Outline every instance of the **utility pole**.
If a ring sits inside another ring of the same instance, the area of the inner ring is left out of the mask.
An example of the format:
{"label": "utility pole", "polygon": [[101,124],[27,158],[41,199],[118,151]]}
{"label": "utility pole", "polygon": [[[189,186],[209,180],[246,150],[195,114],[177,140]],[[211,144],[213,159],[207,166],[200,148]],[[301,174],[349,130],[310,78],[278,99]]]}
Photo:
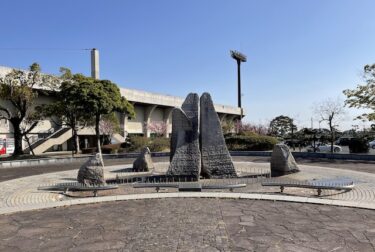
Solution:
{"label": "utility pole", "polygon": [[241,73],[240,68],[241,62],[246,62],[247,60],[247,59],[246,55],[234,50],[231,50],[230,53],[231,53],[231,57],[236,60],[237,64],[237,68],[238,84],[238,107],[240,108],[241,112],[241,119],[240,117],[241,121],[243,116],[243,111],[241,101]]}

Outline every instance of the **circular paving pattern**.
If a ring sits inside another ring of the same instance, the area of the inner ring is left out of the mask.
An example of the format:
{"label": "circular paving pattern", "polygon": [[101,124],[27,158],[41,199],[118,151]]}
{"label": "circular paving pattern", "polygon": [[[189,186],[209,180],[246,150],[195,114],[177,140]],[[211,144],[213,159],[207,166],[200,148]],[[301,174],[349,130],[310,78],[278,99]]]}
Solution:
{"label": "circular paving pattern", "polygon": [[244,200],[202,199],[190,199],[165,199],[116,202],[74,206],[67,208],[48,209],[0,216],[0,251],[100,251],[104,250],[119,251],[261,251],[375,251],[375,215],[373,210],[296,203]]}
{"label": "circular paving pattern", "polygon": [[[59,201],[69,202],[77,197],[92,197],[92,192],[72,194],[73,198],[64,196],[59,192],[37,190],[38,186],[69,182],[75,181],[77,171],[73,170],[60,172],[45,174],[27,177],[1,182],[0,201],[0,212],[6,213],[18,211],[31,207],[35,209],[47,207]],[[281,179],[299,181],[315,179],[345,177],[352,178],[355,182],[356,186],[353,190],[348,192],[327,190],[323,190],[322,195],[318,198],[333,200],[331,204],[335,204],[335,200],[350,202],[354,202],[351,206],[356,206],[360,203],[368,203],[369,208],[374,207],[375,195],[375,174],[366,173],[353,171],[314,166],[300,165],[301,172],[282,177]],[[312,198],[317,198],[316,194],[316,190],[296,188],[286,188],[284,194],[280,194],[280,189],[277,187],[262,187],[261,182],[267,178],[262,177],[257,179],[251,178],[228,179],[222,180],[202,180],[202,184],[210,184],[214,183],[223,184],[229,184],[244,183],[248,185],[243,188],[235,189],[235,192],[244,193],[255,193],[290,196],[296,196]],[[238,174],[260,174],[269,172],[269,163],[235,162],[236,169]],[[134,188],[129,184],[119,186],[118,190],[103,191],[99,192],[100,196],[122,195],[150,193],[155,193],[155,188]],[[122,165],[106,166],[105,171],[107,178],[114,177],[119,174],[122,175],[135,175],[130,171],[131,163]],[[164,173],[168,166],[168,162],[156,162],[156,173]],[[162,191],[164,193],[177,191],[177,189],[169,188]],[[228,192],[228,190],[207,190],[207,192]]]}

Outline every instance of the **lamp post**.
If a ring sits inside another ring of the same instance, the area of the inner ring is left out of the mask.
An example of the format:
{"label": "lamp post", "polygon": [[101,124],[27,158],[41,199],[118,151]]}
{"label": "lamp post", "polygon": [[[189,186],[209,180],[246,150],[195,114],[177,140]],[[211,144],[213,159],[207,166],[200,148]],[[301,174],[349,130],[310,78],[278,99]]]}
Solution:
{"label": "lamp post", "polygon": [[231,50],[230,53],[232,58],[236,60],[237,64],[238,85],[238,106],[241,110],[241,121],[242,119],[243,113],[241,101],[241,73],[240,68],[241,62],[246,62],[247,60],[247,59],[246,55],[234,50]]}

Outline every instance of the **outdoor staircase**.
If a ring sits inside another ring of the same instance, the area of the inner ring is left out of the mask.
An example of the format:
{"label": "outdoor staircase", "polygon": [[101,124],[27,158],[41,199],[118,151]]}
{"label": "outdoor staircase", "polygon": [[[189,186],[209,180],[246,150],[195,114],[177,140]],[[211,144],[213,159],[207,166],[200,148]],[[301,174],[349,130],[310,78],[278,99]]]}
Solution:
{"label": "outdoor staircase", "polygon": [[125,140],[126,138],[120,134],[118,133],[114,133],[112,137],[112,140],[114,140],[118,143],[122,143],[126,141]]}
{"label": "outdoor staircase", "polygon": [[[71,138],[72,136],[70,128],[64,127],[62,127],[49,136],[45,138],[40,139],[33,143],[31,146],[33,150],[36,155],[44,153],[46,151],[53,146],[62,144]],[[24,150],[25,153],[31,152],[30,148],[29,147]]]}

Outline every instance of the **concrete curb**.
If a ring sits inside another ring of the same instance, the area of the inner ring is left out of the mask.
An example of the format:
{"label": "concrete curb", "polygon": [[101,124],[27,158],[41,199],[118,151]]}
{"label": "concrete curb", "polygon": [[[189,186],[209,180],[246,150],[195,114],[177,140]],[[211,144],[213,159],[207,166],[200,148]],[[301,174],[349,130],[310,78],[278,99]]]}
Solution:
{"label": "concrete curb", "polygon": [[[53,158],[31,159],[26,160],[4,161],[0,161],[0,169],[11,168],[23,167],[28,166],[34,166],[55,164],[68,163],[79,162],[83,162],[93,155],[84,155],[86,156],[70,157],[57,157]],[[375,161],[375,155],[357,154],[341,154],[321,153],[299,152],[292,152],[294,157],[307,158],[334,159],[340,160]],[[231,156],[257,156],[270,157],[272,153],[271,151],[230,151]],[[123,153],[121,154],[104,154],[103,156],[104,160],[112,159],[129,158],[136,158],[140,153]],[[151,157],[165,157],[169,156],[169,152],[153,152]]]}
{"label": "concrete curb", "polygon": [[[55,164],[61,164],[77,162],[85,162],[88,158],[94,155],[82,155],[84,156],[70,157],[57,157],[53,158],[31,159],[24,160],[6,161],[0,161],[0,169],[13,168],[32,166],[39,166]],[[138,157],[139,153],[124,153],[122,154],[104,154],[103,157],[104,160],[113,159],[130,158],[134,158]],[[151,157],[164,157],[169,156],[169,152],[153,152]]]}
{"label": "concrete curb", "polygon": [[76,205],[97,203],[118,201],[137,200],[153,199],[176,198],[209,198],[232,199],[264,200],[275,201],[316,204],[335,206],[358,208],[375,210],[375,203],[365,202],[336,200],[328,199],[281,195],[238,193],[207,192],[180,192],[176,193],[159,193],[143,194],[121,195],[97,197],[76,199],[68,200],[45,204],[40,204],[25,206],[4,208],[0,209],[0,215],[7,214],[53,208],[60,207],[64,207]]}

